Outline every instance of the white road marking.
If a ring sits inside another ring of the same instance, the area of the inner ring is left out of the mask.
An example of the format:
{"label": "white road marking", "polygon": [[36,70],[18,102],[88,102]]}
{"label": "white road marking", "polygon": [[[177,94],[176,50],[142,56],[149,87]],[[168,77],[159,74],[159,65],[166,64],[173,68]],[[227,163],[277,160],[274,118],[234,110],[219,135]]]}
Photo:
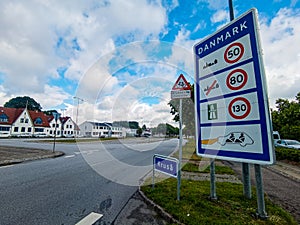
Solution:
{"label": "white road marking", "polygon": [[76,225],[91,225],[98,221],[99,219],[103,217],[103,216],[104,215],[100,214],[94,212],[92,212],[84,218],[82,220],[75,224]]}
{"label": "white road marking", "polygon": [[76,156],[74,155],[69,155],[65,156],[65,158],[71,158]]}

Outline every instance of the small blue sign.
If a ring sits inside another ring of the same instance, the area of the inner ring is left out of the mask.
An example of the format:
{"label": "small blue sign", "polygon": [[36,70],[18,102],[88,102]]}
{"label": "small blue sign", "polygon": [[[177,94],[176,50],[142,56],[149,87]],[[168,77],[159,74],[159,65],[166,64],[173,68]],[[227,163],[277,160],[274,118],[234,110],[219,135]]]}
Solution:
{"label": "small blue sign", "polygon": [[154,155],[153,160],[153,165],[154,169],[161,172],[171,176],[177,178],[178,174],[178,159],[160,155]]}

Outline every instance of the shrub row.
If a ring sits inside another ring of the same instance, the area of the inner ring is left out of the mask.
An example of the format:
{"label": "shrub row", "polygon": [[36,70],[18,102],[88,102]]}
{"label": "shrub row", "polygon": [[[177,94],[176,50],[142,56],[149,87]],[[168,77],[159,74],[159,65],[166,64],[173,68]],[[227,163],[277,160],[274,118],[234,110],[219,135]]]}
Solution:
{"label": "shrub row", "polygon": [[292,149],[280,147],[276,147],[275,149],[276,159],[279,160],[287,160],[296,162],[300,162],[300,150],[296,149]]}

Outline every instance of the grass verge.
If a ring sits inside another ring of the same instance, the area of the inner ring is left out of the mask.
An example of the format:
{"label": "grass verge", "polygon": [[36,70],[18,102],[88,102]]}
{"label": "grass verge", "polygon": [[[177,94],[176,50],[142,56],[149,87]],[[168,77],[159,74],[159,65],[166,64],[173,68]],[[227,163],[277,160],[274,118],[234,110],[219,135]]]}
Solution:
{"label": "grass verge", "polygon": [[288,224],[290,225],[297,224],[291,215],[279,207],[275,205],[266,198],[266,208],[269,218],[266,220],[262,220],[256,217],[257,201],[256,203],[255,189],[253,188],[253,199],[248,199],[243,196],[243,186],[240,184],[236,184],[225,182],[217,183],[217,194],[218,200],[209,200],[210,188],[210,181],[202,181],[182,180],[181,187],[181,198],[178,202],[176,198],[177,188],[177,179],[171,178],[156,184],[154,189],[150,186],[142,186],[141,189],[147,197],[162,207],[176,219],[183,223],[188,225],[209,224],[272,224],[281,225]]}
{"label": "grass verge", "polygon": [[[198,163],[194,163],[188,162],[182,167],[182,171],[192,172],[201,173],[210,173],[210,169],[209,165],[202,167]],[[215,173],[218,174],[225,174],[234,175],[235,173],[230,167],[221,165],[215,165]]]}

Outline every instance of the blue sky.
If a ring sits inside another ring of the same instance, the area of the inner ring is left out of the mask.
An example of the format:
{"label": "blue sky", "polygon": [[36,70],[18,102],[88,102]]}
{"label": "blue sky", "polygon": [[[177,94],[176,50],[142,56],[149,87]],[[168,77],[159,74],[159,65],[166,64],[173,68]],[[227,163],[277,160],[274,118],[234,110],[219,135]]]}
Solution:
{"label": "blue sky", "polygon": [[[85,101],[80,101],[78,121],[90,120],[103,121],[126,120],[136,120],[148,126],[154,126],[160,123],[172,123],[172,117],[167,104],[170,100],[170,91],[179,74],[183,73],[189,82],[193,83],[194,75],[193,46],[204,38],[229,22],[228,0],[211,1],[207,0],[190,1],[184,0],[132,0],[124,1],[120,0],[104,1],[88,0],[84,1],[70,0],[61,1],[55,0],[0,1],[0,24],[1,28],[0,39],[0,101],[2,105],[11,98],[26,95],[32,97],[42,105],[43,109],[64,109],[64,115],[75,116],[77,101],[72,97],[77,96]],[[300,4],[298,0],[276,0],[272,1],[260,0],[247,1],[235,0],[233,4],[236,18],[254,6],[258,12],[264,61],[267,79],[270,105],[274,107],[276,99],[281,98],[293,99],[299,91],[300,73],[298,67],[300,63]]]}

